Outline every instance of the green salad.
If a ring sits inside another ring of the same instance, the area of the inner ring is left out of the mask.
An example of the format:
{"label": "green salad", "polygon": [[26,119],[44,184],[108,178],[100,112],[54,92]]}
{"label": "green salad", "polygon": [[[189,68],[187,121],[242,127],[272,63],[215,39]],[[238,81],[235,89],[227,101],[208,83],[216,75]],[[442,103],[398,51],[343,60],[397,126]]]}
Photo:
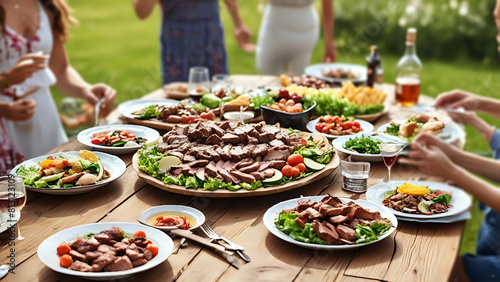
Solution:
{"label": "green salad", "polygon": [[368,136],[361,135],[353,138],[351,138],[346,142],[344,143],[343,148],[348,150],[355,151],[361,154],[380,154],[380,146],[381,142],[379,139],[375,139]]}

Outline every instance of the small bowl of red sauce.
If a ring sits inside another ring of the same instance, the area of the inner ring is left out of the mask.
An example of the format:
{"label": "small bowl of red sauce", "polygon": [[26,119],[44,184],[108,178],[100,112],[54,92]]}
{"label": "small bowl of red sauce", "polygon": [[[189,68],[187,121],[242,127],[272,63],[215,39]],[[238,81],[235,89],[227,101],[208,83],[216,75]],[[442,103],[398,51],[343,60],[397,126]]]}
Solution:
{"label": "small bowl of red sauce", "polygon": [[160,206],[156,206],[148,209],[141,214],[137,219],[140,223],[163,230],[183,229],[188,230],[192,230],[197,228],[205,222],[205,217],[202,212],[192,207],[179,205],[164,205]]}

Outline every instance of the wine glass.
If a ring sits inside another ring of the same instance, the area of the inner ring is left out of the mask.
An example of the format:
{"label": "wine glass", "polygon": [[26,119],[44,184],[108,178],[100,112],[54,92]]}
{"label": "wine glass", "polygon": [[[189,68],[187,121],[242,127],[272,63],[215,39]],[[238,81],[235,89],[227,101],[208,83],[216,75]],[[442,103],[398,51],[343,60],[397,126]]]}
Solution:
{"label": "wine glass", "polygon": [[[212,79],[212,92],[221,99],[230,95],[231,93],[231,81],[228,74],[215,74]],[[218,94],[221,89],[223,93]]]}
{"label": "wine glass", "polygon": [[[20,213],[25,204],[27,199],[25,186],[23,181],[21,178],[11,175],[0,177],[0,205],[1,219],[0,226],[7,224],[20,216]],[[18,235],[17,240],[23,240],[20,230],[19,222],[17,222]]]}
{"label": "wine glass", "polygon": [[210,91],[210,87],[209,72],[208,68],[204,67],[191,67],[189,73],[188,92],[192,101],[195,103],[198,103],[202,95]]}
{"label": "wine glass", "polygon": [[388,169],[388,173],[387,182],[391,182],[391,168],[392,166],[395,162],[399,154],[407,144],[406,143],[392,142],[383,142],[380,147],[380,151],[383,158],[384,162]]}

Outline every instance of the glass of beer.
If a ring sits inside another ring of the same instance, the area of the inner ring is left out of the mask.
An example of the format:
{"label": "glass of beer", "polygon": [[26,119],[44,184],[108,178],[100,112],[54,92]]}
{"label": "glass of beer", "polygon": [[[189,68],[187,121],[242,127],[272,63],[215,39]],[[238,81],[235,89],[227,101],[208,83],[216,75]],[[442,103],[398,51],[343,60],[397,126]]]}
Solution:
{"label": "glass of beer", "polygon": [[191,67],[189,73],[188,92],[192,101],[195,103],[198,103],[201,97],[206,93],[210,92],[210,83],[209,72],[208,68],[204,67]]}
{"label": "glass of beer", "polygon": [[418,103],[419,96],[420,92],[420,81],[418,78],[410,77],[398,77],[396,80],[396,101],[404,106],[412,106]]}

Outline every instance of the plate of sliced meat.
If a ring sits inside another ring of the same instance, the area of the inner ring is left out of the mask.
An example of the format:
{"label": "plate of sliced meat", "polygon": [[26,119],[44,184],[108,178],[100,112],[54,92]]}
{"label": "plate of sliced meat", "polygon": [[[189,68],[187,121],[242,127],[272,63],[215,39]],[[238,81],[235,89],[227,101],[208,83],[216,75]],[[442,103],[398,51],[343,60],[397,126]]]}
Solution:
{"label": "plate of sliced meat", "polygon": [[[275,125],[255,124],[244,124],[227,121],[223,122],[209,122],[199,123],[193,126],[177,126],[163,136],[163,142],[140,150],[133,156],[133,166],[139,177],[155,187],[172,192],[189,195],[209,197],[240,197],[272,194],[300,187],[331,174],[339,164],[339,158],[326,137],[319,135],[290,130],[283,130]],[[288,171],[292,171],[292,165],[297,174],[286,175]],[[289,161],[293,154],[293,162]]]}
{"label": "plate of sliced meat", "polygon": [[[106,222],[75,226],[56,233],[43,241],[38,248],[37,254],[40,260],[49,268],[60,273],[92,280],[118,280],[150,269],[162,263],[171,255],[173,248],[173,240],[162,231],[151,227],[135,223],[117,222]],[[67,261],[63,256],[70,256]]]}
{"label": "plate of sliced meat", "polygon": [[398,224],[398,220],[388,208],[365,200],[354,200],[327,195],[325,196],[312,196],[293,199],[281,202],[268,209],[264,215],[263,220],[266,227],[272,234],[285,241],[305,248],[336,251],[354,249],[383,240],[389,236],[396,228]]}

